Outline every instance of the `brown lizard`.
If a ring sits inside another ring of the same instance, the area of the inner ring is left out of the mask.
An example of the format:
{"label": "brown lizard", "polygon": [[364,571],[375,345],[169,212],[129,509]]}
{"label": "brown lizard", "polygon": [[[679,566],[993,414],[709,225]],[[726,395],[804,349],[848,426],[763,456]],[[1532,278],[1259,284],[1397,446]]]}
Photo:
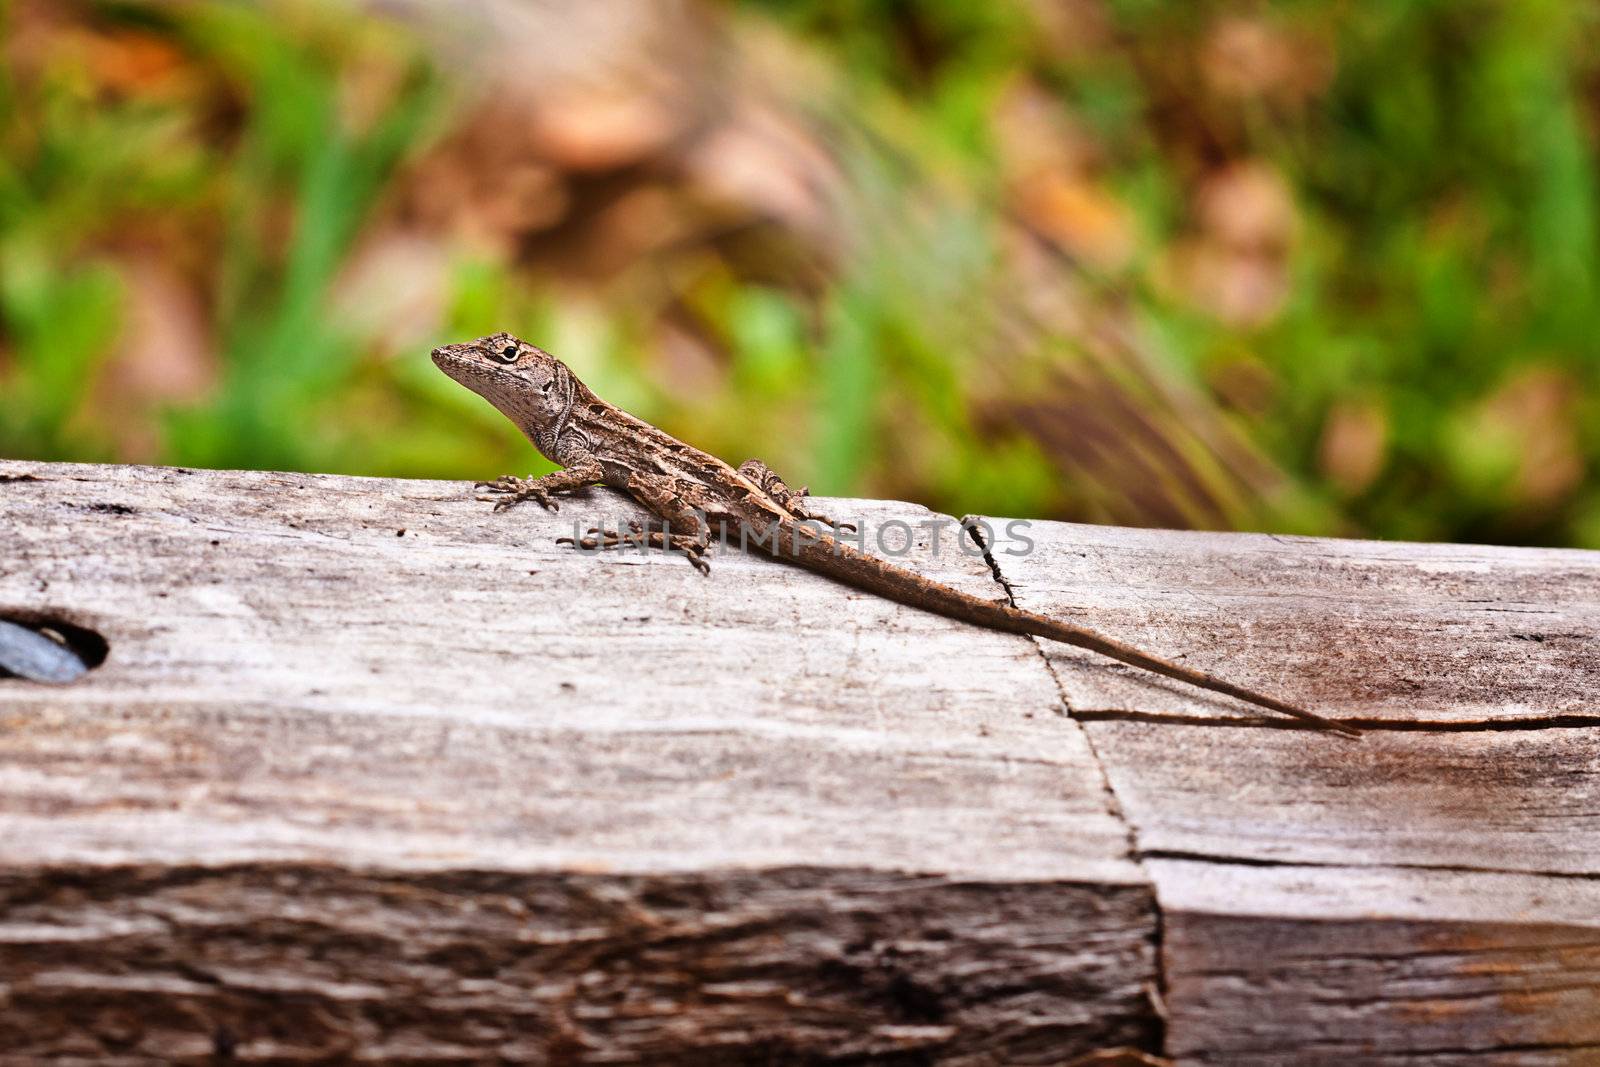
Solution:
{"label": "brown lizard", "polygon": [[805,490],[794,491],[760,461],[750,460],[737,469],[596,397],[558,358],[509,334],[499,333],[467,343],[435,348],[431,358],[450,377],[488,400],[524,432],[543,455],[565,468],[537,479],[508,476],[478,484],[498,511],[529,499],[557,511],[554,495],[600,483],[624,491],[665,522],[664,530],[634,529],[634,537],[592,529],[589,537],[559,539],[589,549],[631,544],[681,551],[702,572],[713,533],[726,538],[729,524],[753,533],[759,546],[772,555],[897,602],[995,630],[1044,637],[1097,652],[1124,663],[1254,704],[1350,736],[1360,736],[1354,728],[1207,674],[1156,657],[1115,640],[1059,620],[964,593],[862,552],[821,530],[817,523],[844,530],[807,506]]}

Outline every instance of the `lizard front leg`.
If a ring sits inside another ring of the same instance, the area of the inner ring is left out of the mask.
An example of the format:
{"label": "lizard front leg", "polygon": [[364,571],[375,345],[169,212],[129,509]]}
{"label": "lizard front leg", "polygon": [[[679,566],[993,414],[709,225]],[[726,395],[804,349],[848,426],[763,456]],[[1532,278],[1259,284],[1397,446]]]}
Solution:
{"label": "lizard front leg", "polygon": [[568,492],[604,481],[601,466],[594,459],[584,458],[563,469],[536,479],[506,475],[494,481],[475,483],[475,487],[489,490],[484,494],[479,494],[475,499],[493,503],[496,512],[507,509],[531,498],[552,512],[558,511],[560,506],[551,498],[554,494]]}
{"label": "lizard front leg", "polygon": [[854,533],[857,528],[852,524],[838,524],[825,515],[810,508],[804,501],[809,495],[809,488],[792,489],[773,471],[760,460],[750,459],[738,468],[739,473],[754,482],[780,507],[796,518],[820,523],[836,529]]}

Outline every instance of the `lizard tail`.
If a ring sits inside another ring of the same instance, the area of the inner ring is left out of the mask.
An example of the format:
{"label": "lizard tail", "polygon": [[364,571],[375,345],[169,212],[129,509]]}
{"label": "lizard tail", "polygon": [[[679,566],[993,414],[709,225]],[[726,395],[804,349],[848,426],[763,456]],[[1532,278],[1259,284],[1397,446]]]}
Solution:
{"label": "lizard tail", "polygon": [[1362,736],[1358,729],[1206,673],[1154,657],[1131,646],[1061,620],[976,597],[886,563],[826,536],[818,540],[804,537],[780,538],[775,555],[797,557],[805,566],[844,583],[906,605],[997,630],[1060,641],[1163,676],[1226,695],[1348,737]]}
{"label": "lizard tail", "polygon": [[1271,710],[1351,738],[1361,737],[1361,731],[1356,728],[1198,670],[1165,661],[1107,637],[1051,618],[1004,605],[994,605],[1002,610],[1020,617],[1021,632],[1046,637],[1093,651],[1127,664],[1167,677],[1185,682]]}

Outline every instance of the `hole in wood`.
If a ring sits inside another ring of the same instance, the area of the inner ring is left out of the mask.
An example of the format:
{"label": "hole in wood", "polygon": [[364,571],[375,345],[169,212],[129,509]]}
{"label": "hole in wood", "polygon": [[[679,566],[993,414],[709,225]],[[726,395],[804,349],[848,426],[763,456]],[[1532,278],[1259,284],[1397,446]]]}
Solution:
{"label": "hole in wood", "polygon": [[109,651],[108,642],[96,631],[55,617],[33,612],[0,612],[0,679],[14,678],[50,684],[65,684],[76,680],[105,661]]}

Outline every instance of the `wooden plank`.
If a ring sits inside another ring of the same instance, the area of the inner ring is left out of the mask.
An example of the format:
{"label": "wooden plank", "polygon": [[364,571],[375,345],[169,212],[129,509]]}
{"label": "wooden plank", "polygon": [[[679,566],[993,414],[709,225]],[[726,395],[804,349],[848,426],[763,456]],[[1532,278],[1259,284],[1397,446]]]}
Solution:
{"label": "wooden plank", "polygon": [[[618,552],[591,559],[552,544],[574,524],[635,513],[622,498],[596,491],[552,515],[528,508],[492,518],[464,484],[0,462],[0,617],[50,616],[97,630],[111,645],[105,664],[69,687],[0,679],[0,1046],[19,1058],[159,1063],[363,1057],[394,1062],[749,1062],[834,1056],[949,1062],[1051,1062],[1111,1045],[1153,1043],[1154,902],[1079,726],[1060,717],[1057,692],[1030,643],[902,608],[757,557],[720,556],[707,579],[675,557]],[[973,592],[1001,595],[982,559],[922,547],[905,562]],[[830,508],[872,521],[933,519],[910,505],[830,500]]]}
{"label": "wooden plank", "polygon": [[1238,705],[1047,643],[1040,645],[1074,714],[1087,718],[1090,738],[1157,890],[1162,910],[1169,1053],[1183,1063],[1588,1063],[1600,1059],[1600,736],[1595,726],[1593,645],[1600,616],[1600,555],[1592,553],[1125,531],[1037,522],[1029,531],[1038,551],[995,559],[1020,606],[1071,615],[1126,641],[1373,727],[1358,744],[1261,720]]}

